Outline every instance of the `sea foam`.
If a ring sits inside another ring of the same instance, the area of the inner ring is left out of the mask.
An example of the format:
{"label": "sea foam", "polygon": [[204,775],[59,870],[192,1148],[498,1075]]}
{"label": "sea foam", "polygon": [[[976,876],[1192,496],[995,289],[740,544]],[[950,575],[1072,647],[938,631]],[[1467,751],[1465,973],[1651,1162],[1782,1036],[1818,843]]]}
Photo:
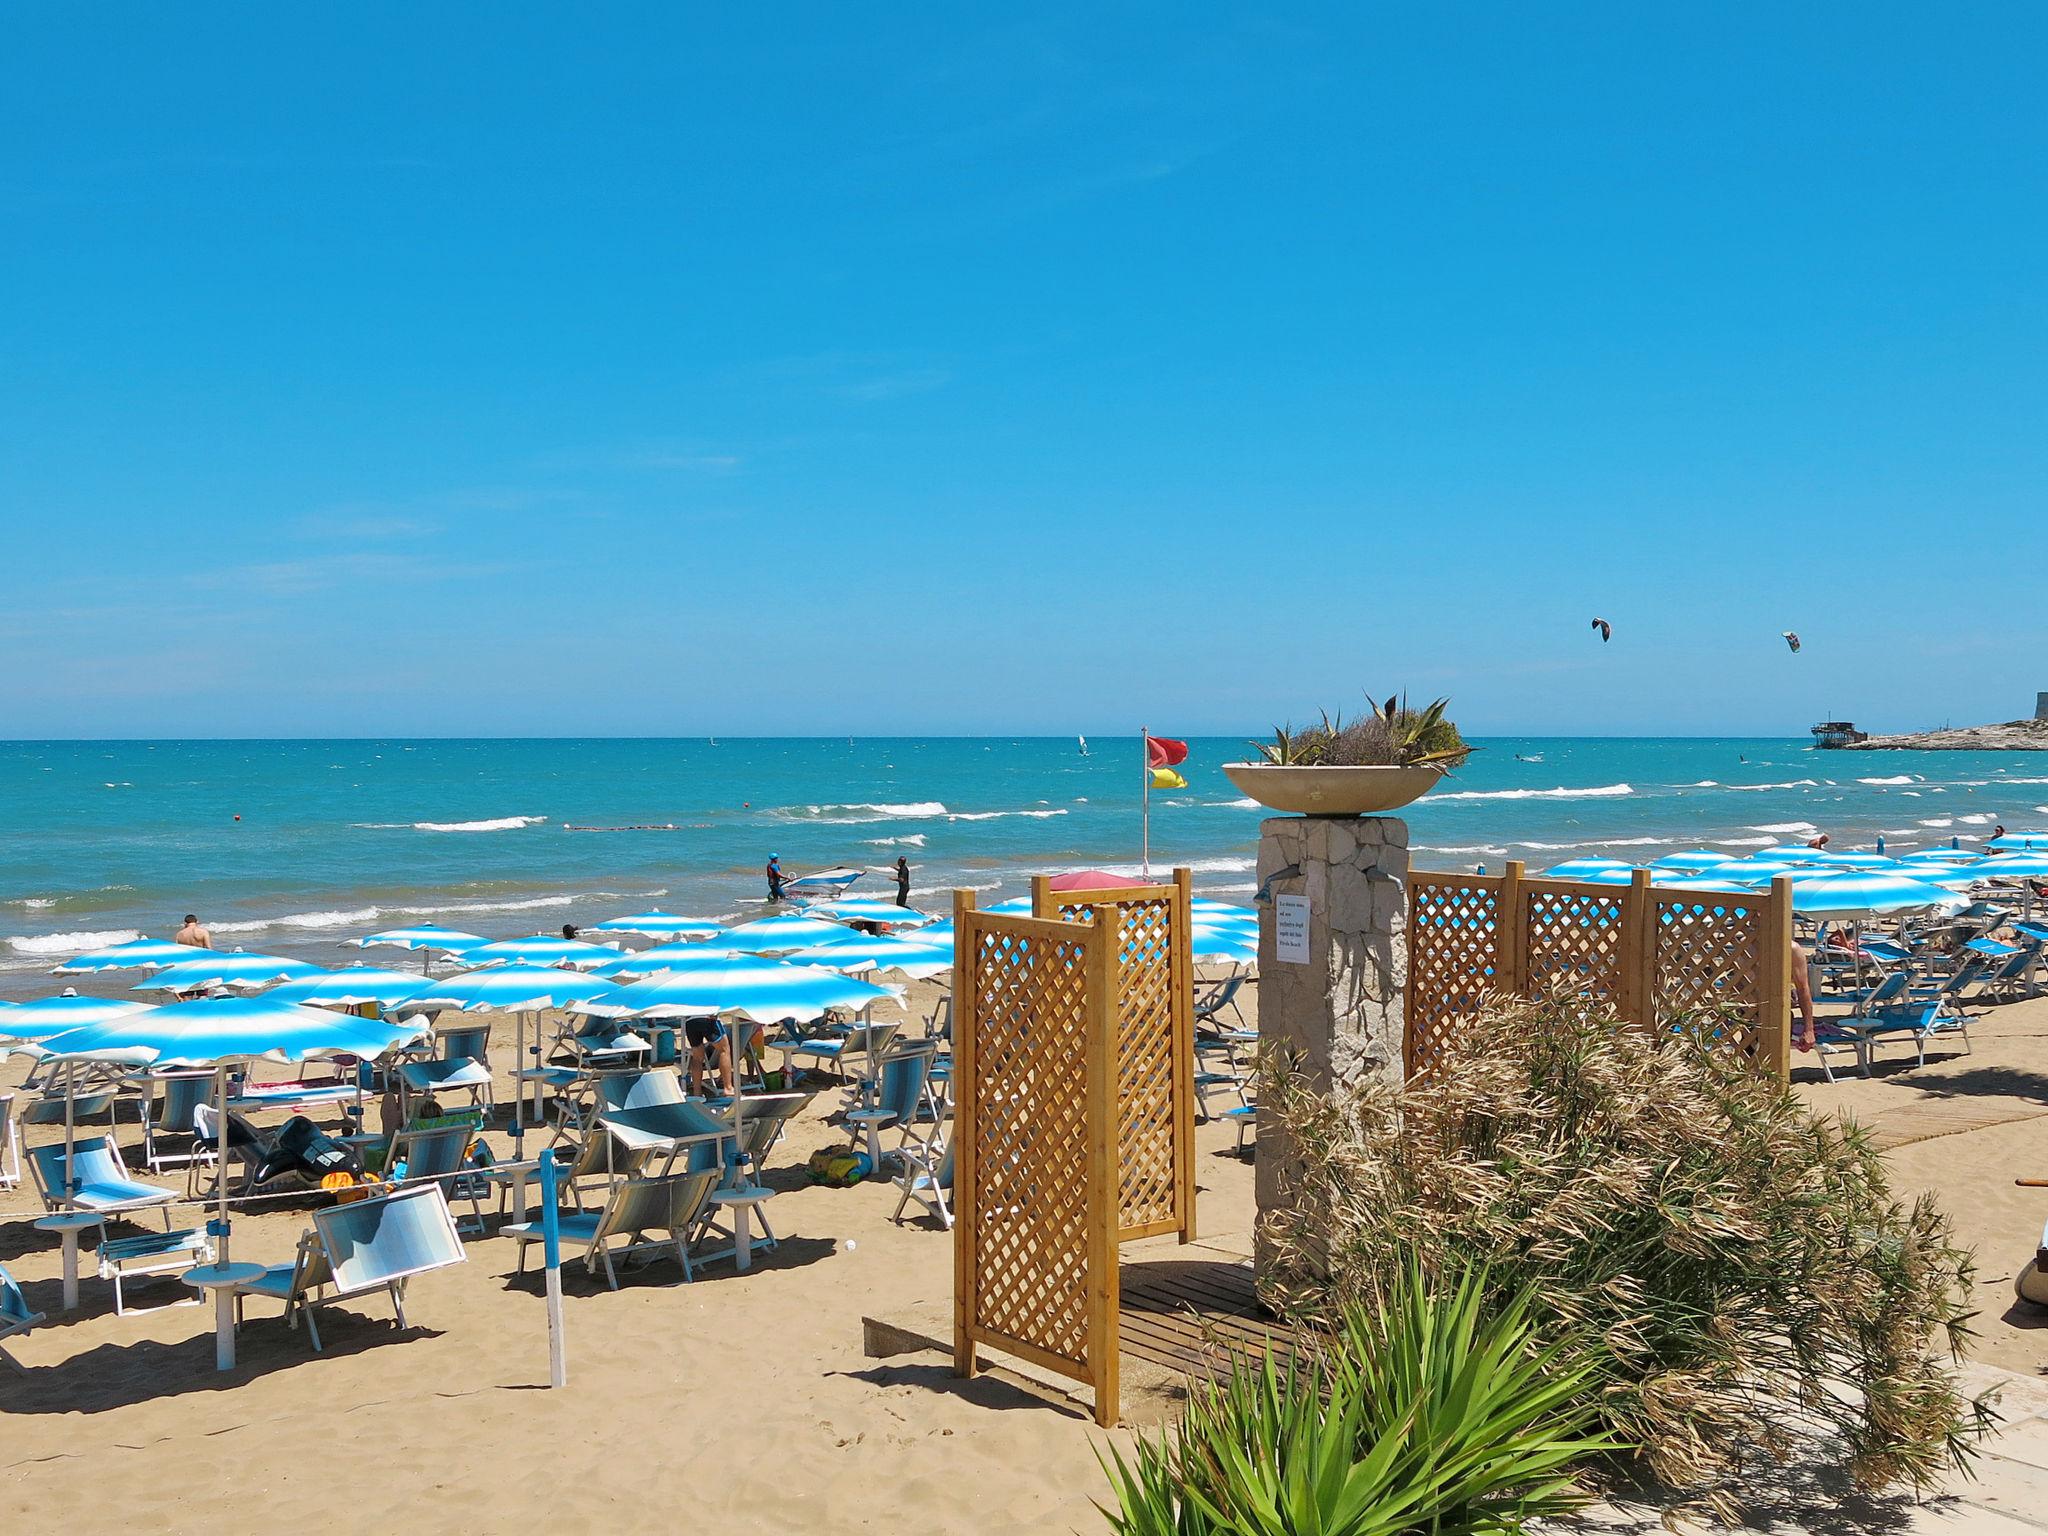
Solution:
{"label": "sea foam", "polygon": [[61,957],[131,941],[141,937],[139,931],[131,929],[90,931],[11,937],[6,941],[13,950],[24,955]]}
{"label": "sea foam", "polygon": [[1626,797],[1635,793],[1631,784],[1624,783],[1590,787],[1558,787],[1550,789],[1518,789],[1483,791],[1463,791],[1431,795],[1428,804],[1450,801],[1486,801],[1542,799],[1578,799]]}

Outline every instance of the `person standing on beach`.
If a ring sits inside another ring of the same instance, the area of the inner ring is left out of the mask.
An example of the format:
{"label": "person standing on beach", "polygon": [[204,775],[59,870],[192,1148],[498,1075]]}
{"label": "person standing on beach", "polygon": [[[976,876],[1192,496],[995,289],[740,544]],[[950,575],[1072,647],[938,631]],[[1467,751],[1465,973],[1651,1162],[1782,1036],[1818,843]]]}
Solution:
{"label": "person standing on beach", "polygon": [[186,914],[181,928],[174,936],[173,943],[209,950],[213,949],[212,938],[209,930],[201,924],[196,915]]}
{"label": "person standing on beach", "polygon": [[1793,1045],[1801,1051],[1812,1051],[1816,1045],[1816,1023],[1807,956],[1803,948],[1794,940],[1791,951],[1791,977],[1793,991],[1800,1015],[1801,1026],[1793,1031]]}
{"label": "person standing on beach", "polygon": [[895,873],[897,883],[896,906],[907,908],[909,903],[911,871],[905,856],[899,856],[896,862]]}
{"label": "person standing on beach", "polygon": [[768,899],[770,903],[780,903],[783,899],[783,891],[784,879],[778,855],[771,854],[764,871],[768,887]]}

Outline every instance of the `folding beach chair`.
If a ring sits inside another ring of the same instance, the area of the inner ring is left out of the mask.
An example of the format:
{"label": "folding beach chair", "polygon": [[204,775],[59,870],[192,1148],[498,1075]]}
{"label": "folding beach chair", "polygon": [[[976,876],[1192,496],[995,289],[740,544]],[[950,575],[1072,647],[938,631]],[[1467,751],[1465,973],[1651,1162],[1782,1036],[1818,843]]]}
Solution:
{"label": "folding beach chair", "polygon": [[152,1207],[161,1208],[166,1231],[170,1224],[170,1203],[176,1199],[175,1192],[135,1180],[128,1171],[112,1135],[103,1135],[78,1141],[68,1179],[64,1146],[60,1141],[29,1150],[29,1168],[46,1211],[69,1209],[108,1214],[129,1214]]}
{"label": "folding beach chair", "polygon": [[782,1053],[786,1072],[795,1058],[803,1057],[820,1066],[830,1064],[845,1072],[848,1063],[859,1058],[863,1083],[870,1078],[881,1055],[896,1038],[900,1025],[890,1023],[856,1025],[837,1035],[816,1034],[806,1037],[799,1032],[792,1032],[795,1037],[775,1043]]}
{"label": "folding beach chair", "polygon": [[400,1086],[401,1112],[409,1115],[414,1098],[429,1096],[438,1099],[451,1092],[467,1091],[473,1104],[483,1109],[493,1105],[493,1081],[489,1070],[479,1061],[464,1057],[451,1059],[439,1058],[398,1063],[397,1070]]}
{"label": "folding beach chair", "polygon": [[879,1061],[874,1105],[848,1111],[844,1120],[865,1133],[874,1173],[880,1174],[882,1158],[878,1133],[885,1127],[895,1126],[899,1133],[897,1151],[905,1150],[913,1141],[925,1147],[939,1127],[934,1115],[930,1132],[919,1134],[919,1124],[929,1111],[928,1074],[937,1044],[928,1040],[894,1044]]}
{"label": "folding beach chair", "polygon": [[322,1350],[314,1310],[382,1288],[390,1294],[400,1329],[407,1327],[403,1300],[410,1278],[466,1261],[466,1254],[445,1197],[437,1184],[407,1187],[387,1196],[340,1205],[314,1213],[313,1228],[301,1236],[296,1258],[289,1264],[271,1267],[236,1290],[237,1307],[249,1295],[283,1301],[286,1319],[294,1328],[303,1315],[314,1351]]}
{"label": "folding beach chair", "polygon": [[1226,1010],[1235,1015],[1240,1026],[1244,1025],[1244,1018],[1236,999],[1248,979],[1245,973],[1239,970],[1216,982],[1209,984],[1208,990],[1194,1000],[1192,1019],[1198,1030],[1207,1025],[1221,1031],[1221,1016]]}
{"label": "folding beach chair", "polygon": [[[152,1173],[161,1174],[169,1167],[195,1164],[211,1155],[198,1143],[196,1113],[205,1103],[214,1078],[210,1071],[162,1071],[146,1075],[138,1107],[143,1131],[145,1161]],[[182,1149],[166,1138],[184,1138]]]}
{"label": "folding beach chair", "polygon": [[15,1095],[11,1094],[0,1094],[0,1189],[10,1189],[18,1186],[21,1175],[21,1160],[19,1131],[14,1118]]}
{"label": "folding beach chair", "polygon": [[[62,1126],[65,1121],[65,1095],[61,1093],[47,1093],[17,1107],[18,1123],[23,1126]],[[108,1089],[73,1095],[72,1119],[75,1124],[108,1112],[117,1097],[116,1090]]]}
{"label": "folding beach chair", "polygon": [[395,1182],[401,1190],[432,1182],[451,1200],[465,1200],[471,1205],[472,1230],[481,1233],[486,1229],[480,1203],[484,1184],[470,1162],[470,1149],[477,1136],[474,1123],[464,1118],[452,1124],[402,1130],[394,1136],[385,1168],[394,1173],[403,1168]]}
{"label": "folding beach chair", "polygon": [[237,1164],[243,1171],[242,1194],[253,1189],[257,1170],[275,1148],[274,1138],[260,1131],[241,1115],[230,1111],[228,1117],[227,1151],[224,1158],[217,1124],[218,1112],[212,1103],[202,1102],[194,1106],[192,1114],[194,1156],[188,1164],[188,1193],[196,1193],[199,1170],[203,1167],[214,1167],[216,1179],[225,1178],[227,1163]]}
{"label": "folding beach chair", "polygon": [[1248,1099],[1244,1103],[1225,1111],[1222,1118],[1231,1124],[1236,1134],[1236,1150],[1239,1156],[1246,1154],[1248,1141],[1255,1135],[1257,1125],[1257,1105]]}
{"label": "folding beach chair", "polygon": [[[45,1315],[32,1311],[20,1286],[4,1267],[0,1264],[0,1340],[26,1333],[45,1320]],[[0,1348],[0,1358],[19,1372],[26,1369],[5,1348]]]}
{"label": "folding beach chair", "polygon": [[[613,1258],[643,1251],[672,1251],[681,1266],[685,1281],[695,1278],[688,1253],[692,1234],[702,1221],[719,1178],[714,1170],[625,1179],[613,1187],[602,1211],[558,1214],[557,1225],[560,1242],[585,1249],[585,1267],[593,1276],[602,1261],[609,1288],[619,1288]],[[529,1245],[545,1240],[541,1222],[514,1223],[501,1229],[518,1243],[518,1271],[523,1274]]]}
{"label": "folding beach chair", "polygon": [[[112,1281],[118,1315],[125,1315],[124,1281],[135,1277],[181,1273],[197,1264],[210,1263],[216,1254],[210,1238],[201,1229],[183,1229],[121,1238],[102,1238],[97,1253],[99,1278]],[[199,1298],[185,1294],[177,1304],[196,1303]]]}
{"label": "folding beach chair", "polygon": [[953,1138],[949,1130],[940,1146],[938,1137],[922,1148],[905,1148],[896,1182],[900,1192],[898,1204],[890,1219],[900,1222],[906,1207],[914,1200],[950,1231],[954,1224],[949,1198],[955,1175]]}

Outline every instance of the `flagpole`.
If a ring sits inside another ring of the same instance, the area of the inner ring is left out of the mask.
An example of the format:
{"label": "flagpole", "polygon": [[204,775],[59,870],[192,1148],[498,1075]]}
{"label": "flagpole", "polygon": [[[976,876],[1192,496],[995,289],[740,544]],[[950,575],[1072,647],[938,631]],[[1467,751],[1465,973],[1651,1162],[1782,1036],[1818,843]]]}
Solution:
{"label": "flagpole", "polygon": [[1149,728],[1141,726],[1141,768],[1143,784],[1142,799],[1141,867],[1142,877],[1149,882],[1149,800],[1151,781],[1149,742]]}

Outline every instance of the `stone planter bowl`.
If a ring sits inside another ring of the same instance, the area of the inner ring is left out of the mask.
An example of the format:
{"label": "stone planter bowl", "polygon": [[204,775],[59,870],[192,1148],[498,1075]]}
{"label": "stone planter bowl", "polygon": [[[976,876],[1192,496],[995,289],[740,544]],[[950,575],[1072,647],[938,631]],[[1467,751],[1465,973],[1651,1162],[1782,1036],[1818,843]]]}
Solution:
{"label": "stone planter bowl", "polygon": [[1280,812],[1313,816],[1355,817],[1392,811],[1418,800],[1441,780],[1441,772],[1430,766],[1288,766],[1252,763],[1223,764],[1225,773],[1242,792],[1261,805]]}

